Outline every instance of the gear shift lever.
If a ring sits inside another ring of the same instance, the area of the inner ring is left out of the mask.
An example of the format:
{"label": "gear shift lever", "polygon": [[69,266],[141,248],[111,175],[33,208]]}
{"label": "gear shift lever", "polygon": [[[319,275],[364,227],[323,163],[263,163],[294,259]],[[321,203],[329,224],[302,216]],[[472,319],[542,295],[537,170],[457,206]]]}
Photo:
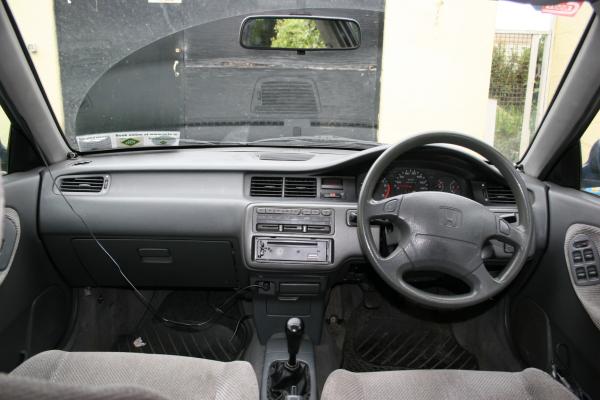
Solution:
{"label": "gear shift lever", "polygon": [[296,359],[299,351],[303,336],[304,330],[304,324],[301,318],[294,317],[287,320],[285,327],[285,331],[289,356],[288,360],[277,360],[272,362],[269,368],[267,384],[267,400],[306,400],[310,395],[310,372],[307,363]]}
{"label": "gear shift lever", "polygon": [[289,319],[286,323],[286,330],[285,328],[289,358],[286,365],[290,368],[297,368],[297,361],[296,357],[298,353],[304,332],[304,324],[301,318],[294,317]]}

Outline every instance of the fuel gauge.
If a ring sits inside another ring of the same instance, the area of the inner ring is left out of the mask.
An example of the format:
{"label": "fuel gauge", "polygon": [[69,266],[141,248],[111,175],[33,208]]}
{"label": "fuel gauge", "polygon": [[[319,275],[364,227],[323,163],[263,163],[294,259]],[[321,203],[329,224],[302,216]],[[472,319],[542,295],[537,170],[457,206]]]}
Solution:
{"label": "fuel gauge", "polygon": [[462,194],[462,188],[458,181],[450,177],[441,177],[436,180],[434,187],[436,191],[441,191],[455,194],[460,195]]}
{"label": "fuel gauge", "polygon": [[395,194],[393,190],[393,186],[390,179],[387,177],[383,177],[378,184],[375,190],[373,197],[374,199],[379,200],[388,198]]}
{"label": "fuel gauge", "polygon": [[449,189],[450,193],[461,195],[462,193],[462,188],[458,182],[456,180],[452,179],[450,180]]}

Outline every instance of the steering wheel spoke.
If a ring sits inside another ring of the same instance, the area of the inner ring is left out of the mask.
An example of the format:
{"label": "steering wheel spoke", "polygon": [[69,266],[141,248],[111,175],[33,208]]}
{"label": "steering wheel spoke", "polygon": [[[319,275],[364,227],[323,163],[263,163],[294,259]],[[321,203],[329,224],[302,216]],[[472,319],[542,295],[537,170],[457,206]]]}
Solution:
{"label": "steering wheel spoke", "polygon": [[500,241],[519,248],[523,247],[527,240],[527,231],[523,225],[512,225],[502,218],[498,216],[496,216],[495,228],[490,236],[490,238],[496,239]]}
{"label": "steering wheel spoke", "polygon": [[365,209],[366,217],[370,220],[377,218],[385,219],[389,219],[396,218],[398,215],[400,207],[402,200],[402,195],[382,200],[376,200],[372,199],[368,201],[367,206]]}
{"label": "steering wheel spoke", "polygon": [[[392,274],[396,274],[394,275],[399,276],[411,267],[411,263],[404,250],[399,245],[390,255],[386,257],[382,257],[381,255],[377,255],[378,261],[387,274]],[[393,278],[393,275],[389,276]]]}
{"label": "steering wheel spoke", "polygon": [[465,278],[471,287],[474,296],[478,297],[481,296],[485,298],[489,298],[491,294],[496,293],[501,286],[501,284],[493,278],[482,262],[471,272]]}

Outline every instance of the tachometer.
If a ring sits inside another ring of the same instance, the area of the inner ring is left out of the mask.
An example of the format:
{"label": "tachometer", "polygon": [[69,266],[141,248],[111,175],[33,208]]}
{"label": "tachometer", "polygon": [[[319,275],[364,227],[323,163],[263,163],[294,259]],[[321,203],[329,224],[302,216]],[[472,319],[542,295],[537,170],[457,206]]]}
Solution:
{"label": "tachometer", "polygon": [[394,192],[397,194],[404,194],[419,191],[425,191],[429,190],[429,182],[422,172],[416,169],[407,168],[399,170],[394,173]]}

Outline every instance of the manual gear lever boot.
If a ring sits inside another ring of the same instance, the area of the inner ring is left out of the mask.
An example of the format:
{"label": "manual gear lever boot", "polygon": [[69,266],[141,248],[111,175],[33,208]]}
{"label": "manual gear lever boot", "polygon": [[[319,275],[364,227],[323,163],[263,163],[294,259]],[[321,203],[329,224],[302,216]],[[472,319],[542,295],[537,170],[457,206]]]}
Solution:
{"label": "manual gear lever boot", "polygon": [[269,400],[290,400],[307,399],[310,392],[310,375],[308,365],[302,361],[298,361],[297,357],[304,332],[304,326],[303,321],[299,318],[291,318],[286,322],[285,331],[287,340],[288,354],[288,360],[282,360],[273,362],[269,367],[268,386],[268,396]]}

